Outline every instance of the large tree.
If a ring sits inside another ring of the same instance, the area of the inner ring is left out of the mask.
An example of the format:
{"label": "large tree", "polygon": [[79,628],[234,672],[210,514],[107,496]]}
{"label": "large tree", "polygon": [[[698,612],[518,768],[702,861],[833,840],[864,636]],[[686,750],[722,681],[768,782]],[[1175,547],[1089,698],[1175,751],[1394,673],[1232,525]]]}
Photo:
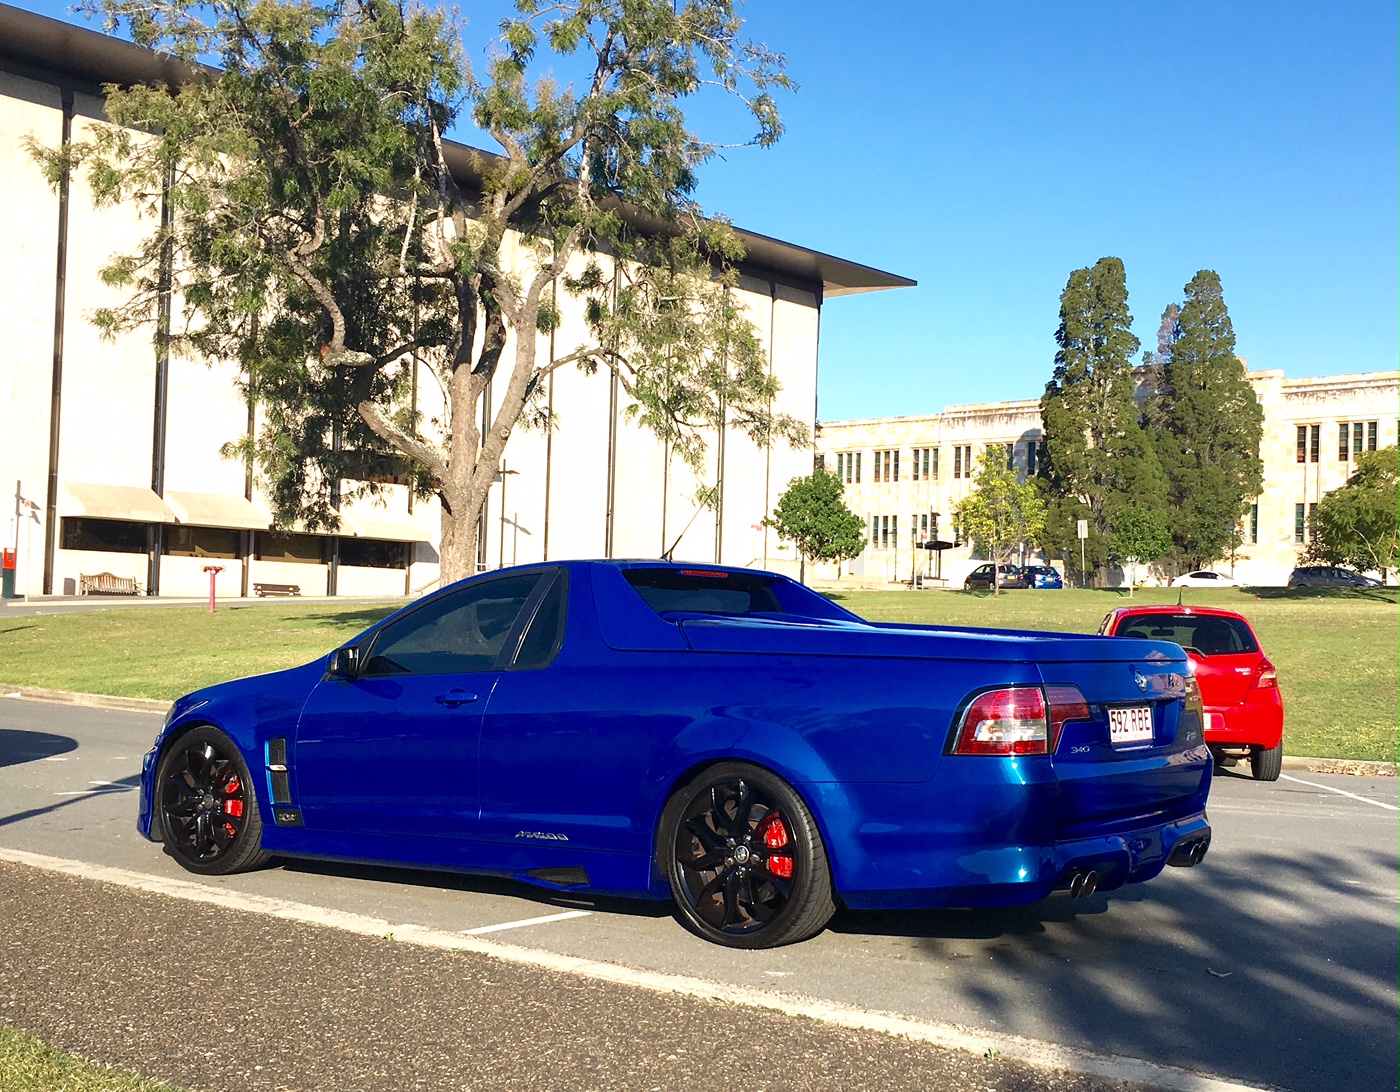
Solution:
{"label": "large tree", "polygon": [[1140,344],[1132,332],[1124,267],[1120,258],[1103,257],[1092,267],[1073,271],[1061,296],[1054,375],[1040,401],[1046,449],[1039,474],[1048,509],[1041,545],[1064,558],[1068,568],[1079,569],[1080,549],[1076,530],[1078,519],[1087,520],[1089,534],[1084,546],[1084,568],[1101,571],[1112,555],[1112,531],[1116,513],[1129,503],[1155,511],[1165,506],[1165,488],[1155,454],[1141,423],[1134,392],[1132,359]]}
{"label": "large tree", "polygon": [[1145,405],[1160,462],[1167,479],[1175,556],[1187,568],[1197,568],[1225,556],[1249,503],[1262,489],[1262,462],[1259,454],[1264,411],[1246,377],[1244,362],[1235,355],[1235,336],[1217,273],[1201,269],[1185,287],[1185,299],[1169,337],[1163,342],[1155,392]]}
{"label": "large tree", "polygon": [[[101,0],[110,30],[126,25],[135,41],[186,60],[190,77],[181,86],[108,87],[109,127],[81,146],[37,151],[55,177],[65,164],[85,159],[98,202],[138,201],[160,224],[141,248],[113,259],[103,277],[129,293],[124,304],[95,314],[109,334],[156,320],[158,335],[195,358],[243,363],[248,393],[265,411],[262,431],[236,452],[256,460],[282,523],[335,527],[342,489],[371,492],[386,463],[441,500],[443,580],[474,572],[479,517],[508,438],[522,421],[552,427],[542,396],[554,368],[612,369],[630,400],[629,410],[700,472],[709,436],[722,427],[742,428],[760,444],[806,439],[802,424],[771,409],[776,388],[757,336],[731,292],[742,247],[724,222],[702,217],[693,197],[697,171],[721,146],[691,130],[681,107],[703,89],[735,96],[753,117],[757,145],[770,145],[782,132],[771,89],[788,86],[782,57],[744,39],[734,0],[519,0],[480,73],[468,63],[455,11],[380,0]],[[420,363],[437,378],[447,407],[440,420],[416,419],[406,392]],[[474,153],[446,143],[448,128],[468,117],[501,148],[498,156]],[[584,335],[542,353],[571,305],[587,315]]]}
{"label": "large tree", "polygon": [[1040,492],[1033,482],[1021,482],[1014,467],[1008,461],[1004,446],[992,445],[982,452],[972,491],[955,507],[955,519],[962,534],[979,552],[993,562],[993,590],[996,597],[1000,592],[1000,569],[1023,544],[1038,540],[1045,530],[1046,512]]}
{"label": "large tree", "polygon": [[1307,560],[1351,567],[1360,572],[1379,571],[1384,581],[1397,565],[1397,514],[1400,510],[1400,451],[1392,446],[1377,451],[1364,453],[1358,457],[1356,469],[1343,487],[1327,493],[1318,504],[1310,524],[1310,541],[1306,554]]}
{"label": "large tree", "polygon": [[838,562],[859,556],[865,548],[865,524],[861,517],[850,511],[842,497],[842,486],[836,476],[818,467],[810,476],[792,478],[766,523],[783,539],[792,542],[798,550],[800,561],[800,580],[804,582],[806,560]]}

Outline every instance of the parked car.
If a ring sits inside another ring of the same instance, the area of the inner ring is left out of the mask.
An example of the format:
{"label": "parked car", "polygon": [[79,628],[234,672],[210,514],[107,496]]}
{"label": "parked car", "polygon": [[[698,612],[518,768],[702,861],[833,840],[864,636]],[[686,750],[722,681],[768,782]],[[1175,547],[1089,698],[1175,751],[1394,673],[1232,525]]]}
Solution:
{"label": "parked car", "polygon": [[[964,581],[964,590],[988,590],[992,589],[993,573],[992,563],[986,563],[971,572]],[[1029,586],[1020,567],[1014,564],[1005,563],[1000,566],[999,586],[1004,589],[1023,589]]]}
{"label": "parked car", "polygon": [[1302,566],[1294,569],[1288,580],[1288,587],[1383,587],[1382,582],[1345,568],[1329,566]]}
{"label": "parked car", "polygon": [[1064,585],[1060,572],[1051,566],[1032,565],[1024,567],[1021,572],[1026,581],[1026,586],[1035,589],[1062,589]]}
{"label": "parked car", "polygon": [[1205,708],[1205,739],[1218,765],[1231,766],[1247,756],[1255,780],[1275,781],[1280,776],[1282,756],[1283,706],[1274,665],[1268,660],[1252,628],[1242,615],[1228,610],[1194,607],[1149,606],[1122,608],[1109,612],[1099,631],[1105,635],[1170,641],[1182,646],[1190,658]]}
{"label": "parked car", "polygon": [[1237,582],[1230,577],[1207,570],[1198,570],[1175,577],[1171,583],[1171,587],[1192,587],[1217,588],[1238,587]]}
{"label": "parked car", "polygon": [[656,562],[578,561],[501,570],[449,586],[394,613],[322,659],[297,668],[208,687],[176,700],[142,767],[138,828],[193,873],[224,874],[254,867],[272,856],[362,861],[499,875],[552,890],[674,900],[681,920],[702,938],[732,947],[764,949],[820,932],[839,903],[857,910],[1031,903],[1061,889],[1076,897],[1151,879],[1166,865],[1195,865],[1212,838],[1205,810],[1212,770],[1196,685],[1179,646],[1161,641],[869,623],[786,577],[749,570]]}

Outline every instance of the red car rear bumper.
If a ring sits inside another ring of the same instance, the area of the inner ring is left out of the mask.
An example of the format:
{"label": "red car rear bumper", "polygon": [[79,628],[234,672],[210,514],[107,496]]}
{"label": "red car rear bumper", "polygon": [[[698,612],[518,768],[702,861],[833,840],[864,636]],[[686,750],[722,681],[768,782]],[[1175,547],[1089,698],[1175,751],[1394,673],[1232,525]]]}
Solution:
{"label": "red car rear bumper", "polygon": [[1240,746],[1257,745],[1266,748],[1276,747],[1281,740],[1283,729],[1283,709],[1280,692],[1277,688],[1262,689],[1252,686],[1243,704],[1222,707],[1206,705],[1206,726],[1204,734],[1206,743]]}

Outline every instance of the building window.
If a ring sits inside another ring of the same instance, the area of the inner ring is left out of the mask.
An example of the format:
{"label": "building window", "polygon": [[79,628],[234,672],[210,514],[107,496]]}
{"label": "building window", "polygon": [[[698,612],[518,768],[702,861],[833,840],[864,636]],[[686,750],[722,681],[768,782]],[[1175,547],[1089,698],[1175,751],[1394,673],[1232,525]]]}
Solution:
{"label": "building window", "polygon": [[1348,461],[1350,448],[1349,439],[1349,424],[1345,422],[1338,424],[1338,434],[1339,438],[1338,449],[1338,455],[1339,461],[1344,462]]}
{"label": "building window", "polygon": [[399,542],[353,538],[342,538],[340,545],[340,560],[343,565],[350,566],[389,569],[404,569],[408,567],[409,544]]}
{"label": "building window", "polygon": [[240,556],[240,541],[242,533],[236,530],[188,526],[173,526],[166,529],[162,553],[173,556],[223,558],[232,559]]}
{"label": "building window", "polygon": [[255,555],[257,560],[315,564],[327,562],[329,538],[325,536],[289,533],[258,532],[255,542]]}
{"label": "building window", "polygon": [[62,518],[61,523],[61,548],[71,550],[143,554],[147,552],[149,524],[125,521],[83,518]]}
{"label": "building window", "polygon": [[845,452],[836,454],[836,478],[845,484],[858,484],[860,480],[860,453]]}
{"label": "building window", "polygon": [[1258,503],[1253,503],[1250,508],[1249,531],[1249,542],[1256,545],[1258,541]]}
{"label": "building window", "polygon": [[1373,451],[1377,450],[1378,436],[1378,422],[1373,421],[1368,423],[1367,428],[1367,451]]}
{"label": "building window", "polygon": [[825,472],[825,455],[822,453],[816,453],[814,460],[814,470],[820,472]]}
{"label": "building window", "polygon": [[1298,425],[1296,432],[1297,443],[1296,450],[1296,462],[1301,464],[1307,462],[1307,426],[1303,425]]}
{"label": "building window", "polygon": [[875,452],[873,481],[895,482],[899,481],[899,451],[891,449]]}
{"label": "building window", "polygon": [[1039,461],[1039,442],[1032,440],[1027,442],[1027,477],[1034,477],[1037,473]]}
{"label": "building window", "polygon": [[1008,469],[1015,469],[1015,444],[1012,442],[1005,445],[1006,450],[1007,464]]}
{"label": "building window", "polygon": [[897,515],[890,516],[891,524],[890,546],[894,549],[898,549],[898,519]]}
{"label": "building window", "polygon": [[870,521],[870,542],[872,546],[878,546],[879,530],[879,517],[872,515]]}
{"label": "building window", "polygon": [[1305,540],[1305,505],[1301,503],[1295,504],[1295,516],[1294,539],[1295,543],[1303,543]]}
{"label": "building window", "polygon": [[972,445],[954,446],[954,479],[973,477]]}
{"label": "building window", "polygon": [[1310,461],[1314,463],[1319,462],[1320,456],[1321,428],[1321,424],[1315,424],[1310,427],[1310,437],[1311,441],[1310,454]]}
{"label": "building window", "polygon": [[882,525],[881,548],[888,549],[890,542],[890,516],[881,516]]}
{"label": "building window", "polygon": [[[854,484],[859,484],[861,480],[861,470],[862,452],[855,452]],[[848,462],[850,457],[848,454]]]}
{"label": "building window", "polygon": [[912,476],[913,480],[930,480],[937,477],[937,460],[936,449],[924,448],[914,448],[913,453],[913,467]]}
{"label": "building window", "polygon": [[1318,506],[1315,502],[1308,505],[1307,526],[1307,537],[1308,541],[1312,541],[1312,528],[1315,520],[1316,512]]}

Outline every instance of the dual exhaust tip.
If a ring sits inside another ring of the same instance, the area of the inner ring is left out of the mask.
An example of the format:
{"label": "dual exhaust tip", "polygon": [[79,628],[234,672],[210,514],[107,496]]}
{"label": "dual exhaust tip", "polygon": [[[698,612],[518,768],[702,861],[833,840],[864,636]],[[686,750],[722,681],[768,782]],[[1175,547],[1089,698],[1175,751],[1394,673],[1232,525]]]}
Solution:
{"label": "dual exhaust tip", "polygon": [[1071,899],[1086,898],[1093,895],[1097,889],[1099,882],[1099,875],[1096,870],[1091,869],[1086,871],[1077,870],[1070,875],[1067,886],[1061,890],[1065,890]]}
{"label": "dual exhaust tip", "polygon": [[1187,843],[1180,844],[1174,848],[1168,860],[1169,865],[1180,867],[1191,867],[1199,864],[1206,854],[1209,847],[1209,838],[1202,837]]}

